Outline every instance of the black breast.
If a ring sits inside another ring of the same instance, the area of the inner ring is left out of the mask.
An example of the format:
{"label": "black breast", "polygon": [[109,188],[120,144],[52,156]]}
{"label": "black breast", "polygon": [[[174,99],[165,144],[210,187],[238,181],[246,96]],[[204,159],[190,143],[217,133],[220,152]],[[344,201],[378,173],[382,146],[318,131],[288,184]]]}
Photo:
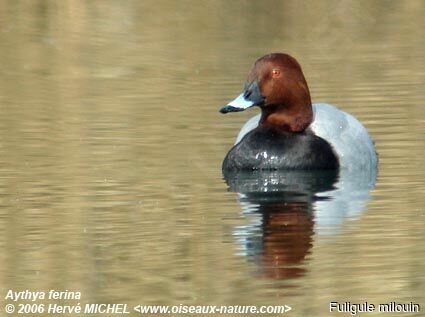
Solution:
{"label": "black breast", "polygon": [[267,170],[287,169],[294,170],[338,169],[339,165],[338,160],[330,144],[326,141],[310,132],[294,133],[277,131],[272,128],[258,127],[251,131],[237,144],[231,149],[224,159],[222,167],[223,171],[240,170],[254,170],[258,169]]}

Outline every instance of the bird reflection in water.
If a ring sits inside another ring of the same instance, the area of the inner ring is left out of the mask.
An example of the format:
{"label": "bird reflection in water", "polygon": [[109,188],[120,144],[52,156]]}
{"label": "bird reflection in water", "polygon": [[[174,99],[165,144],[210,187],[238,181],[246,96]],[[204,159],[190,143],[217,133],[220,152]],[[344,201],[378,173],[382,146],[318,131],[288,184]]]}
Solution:
{"label": "bird reflection in water", "polygon": [[231,191],[237,192],[243,214],[249,219],[249,224],[237,227],[234,232],[241,254],[247,257],[250,262],[256,263],[260,276],[276,279],[284,279],[300,277],[306,274],[306,269],[303,265],[305,257],[311,252],[314,234],[336,234],[340,226],[346,218],[357,218],[362,211],[366,202],[370,199],[369,192],[374,186],[376,173],[357,173],[343,172],[339,175],[337,171],[242,171],[224,173],[224,177]]}

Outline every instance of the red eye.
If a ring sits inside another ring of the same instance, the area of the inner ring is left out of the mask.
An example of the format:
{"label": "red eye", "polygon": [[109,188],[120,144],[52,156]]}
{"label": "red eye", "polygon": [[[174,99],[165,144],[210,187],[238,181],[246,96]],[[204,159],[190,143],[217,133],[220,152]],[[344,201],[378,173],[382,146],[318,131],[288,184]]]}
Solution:
{"label": "red eye", "polygon": [[277,69],[273,69],[272,72],[272,77],[279,77],[280,75],[280,70]]}

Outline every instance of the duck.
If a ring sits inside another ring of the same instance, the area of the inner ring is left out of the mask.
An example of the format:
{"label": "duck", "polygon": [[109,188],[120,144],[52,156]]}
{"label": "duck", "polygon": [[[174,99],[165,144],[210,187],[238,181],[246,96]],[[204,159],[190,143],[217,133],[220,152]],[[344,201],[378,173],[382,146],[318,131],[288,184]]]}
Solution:
{"label": "duck", "polygon": [[248,120],[241,129],[234,144],[225,157],[222,164],[222,171],[263,170],[320,170],[377,171],[378,159],[374,143],[365,127],[354,116],[327,103],[312,103],[309,89],[304,75],[300,65],[295,58],[285,53],[273,53],[261,57],[257,59],[248,74],[242,93],[219,110],[223,114],[242,111],[255,106],[259,107],[261,112]]}

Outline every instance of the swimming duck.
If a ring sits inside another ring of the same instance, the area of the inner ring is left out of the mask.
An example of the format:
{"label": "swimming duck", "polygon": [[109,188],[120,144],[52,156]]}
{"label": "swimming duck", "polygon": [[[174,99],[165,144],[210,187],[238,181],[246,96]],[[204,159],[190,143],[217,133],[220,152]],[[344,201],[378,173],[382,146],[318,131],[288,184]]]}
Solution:
{"label": "swimming duck", "polygon": [[262,112],[248,120],[239,133],[235,143],[224,159],[222,167],[223,171],[252,170],[339,170],[343,169],[354,170],[376,170],[378,160],[373,142],[364,126],[353,116],[331,105],[324,103],[312,104],[308,86],[299,63],[292,56],[282,53],[273,53],[259,58],[255,63],[249,73],[242,93],[235,99],[220,109],[221,113],[242,111],[253,106],[259,106]]}

